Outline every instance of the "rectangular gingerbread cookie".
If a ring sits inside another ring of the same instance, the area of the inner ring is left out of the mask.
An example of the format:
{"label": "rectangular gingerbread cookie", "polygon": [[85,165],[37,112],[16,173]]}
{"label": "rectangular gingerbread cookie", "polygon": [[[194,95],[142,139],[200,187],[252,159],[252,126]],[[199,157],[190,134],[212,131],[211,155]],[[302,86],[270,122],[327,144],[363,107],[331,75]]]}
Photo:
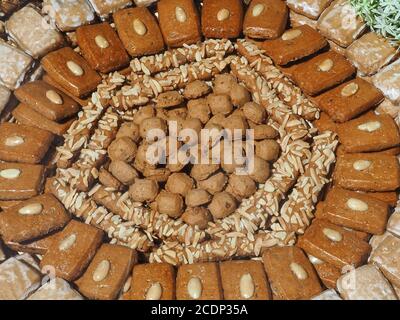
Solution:
{"label": "rectangular gingerbread cookie", "polygon": [[39,194],[43,188],[43,184],[45,179],[45,167],[41,165],[10,163],[3,162],[5,163],[0,163],[0,200],[24,200],[30,198]]}
{"label": "rectangular gingerbread cookie", "polygon": [[203,35],[208,38],[237,38],[241,34],[243,25],[243,6],[241,0],[203,0],[202,15],[201,19]]}
{"label": "rectangular gingerbread cookie", "polygon": [[24,125],[27,125],[41,129],[46,130],[56,135],[61,136],[66,133],[66,132],[70,127],[74,119],[71,119],[62,123],[58,123],[43,117],[40,113],[34,110],[34,109],[23,103],[20,103],[12,112],[13,117],[20,123]]}
{"label": "rectangular gingerbread cookie", "polygon": [[83,25],[89,24],[95,20],[95,15],[92,9],[90,4],[85,0],[43,0],[43,12],[49,15],[54,22],[61,31],[71,31]]}
{"label": "rectangular gingerbread cookie", "polygon": [[390,41],[374,32],[369,32],[351,44],[346,50],[346,56],[363,75],[370,76],[376,73],[392,61],[398,54],[395,47],[391,45]]}
{"label": "rectangular gingerbread cookie", "polygon": [[200,19],[196,6],[193,0],[160,0],[157,5],[160,27],[166,44],[170,47],[180,47],[185,44],[189,45],[194,44],[200,41],[202,36],[201,32]]}
{"label": "rectangular gingerbread cookie", "polygon": [[307,61],[297,65],[293,73],[293,79],[304,92],[309,95],[314,96],[339,84],[340,84],[352,76],[356,70],[346,58],[335,52],[330,51],[321,54]]}
{"label": "rectangular gingerbread cookie", "polygon": [[59,121],[72,116],[80,110],[79,105],[72,99],[61,91],[41,80],[30,82],[23,85],[14,92],[19,101],[31,107],[36,111],[48,119],[54,121]]}
{"label": "rectangular gingerbread cookie", "polygon": [[372,83],[380,90],[381,90],[385,97],[391,101],[394,105],[400,105],[400,83],[399,79],[400,69],[400,60],[398,60],[393,63],[387,66],[380,71],[372,77]]}
{"label": "rectangular gingerbread cookie", "polygon": [[14,258],[10,258],[0,265],[0,300],[23,300],[39,287],[41,278],[40,272],[33,267],[13,257]]}
{"label": "rectangular gingerbread cookie", "polygon": [[160,52],[164,49],[164,41],[158,24],[156,19],[148,9],[143,7],[124,9],[117,12],[113,15],[116,29],[121,40],[129,54],[133,57],[141,57],[139,56],[154,54]]}
{"label": "rectangular gingerbread cookie", "polygon": [[271,288],[274,300],[304,300],[309,299],[322,291],[322,289],[317,275],[312,265],[302,250],[297,247],[276,247],[267,249],[264,253],[262,257],[265,269]]}
{"label": "rectangular gingerbread cookie", "polygon": [[341,144],[343,145],[345,152],[350,153],[370,152],[379,151],[398,146],[400,143],[400,138],[399,129],[394,120],[389,115],[377,115],[371,112],[351,121],[338,125],[337,130]]}
{"label": "rectangular gingerbread cookie", "polygon": [[45,18],[41,16],[39,12],[34,8],[30,6],[27,6],[14,13],[6,23],[6,29],[11,38],[17,43],[19,47],[34,58],[38,58],[43,56],[49,52],[58,48],[63,45],[64,41],[63,36],[52,26],[46,22]]}
{"label": "rectangular gingerbread cookie", "polygon": [[317,20],[323,11],[331,4],[332,0],[287,0],[287,4],[289,8],[297,13],[305,16],[311,19],[316,20]]}
{"label": "rectangular gingerbread cookie", "polygon": [[340,269],[350,266],[354,266],[357,267],[363,264],[368,258],[371,248],[369,244],[361,239],[352,232],[326,221],[318,219],[315,219],[303,236],[299,237],[298,244],[303,250],[312,255],[335,266]]}
{"label": "rectangular gingerbread cookie", "polygon": [[83,275],[75,282],[79,291],[85,296],[90,299],[103,300],[112,300],[116,298],[121,290],[128,276],[131,273],[133,264],[137,263],[137,252],[127,247],[117,245],[103,244],[99,249]]}
{"label": "rectangular gingerbread cookie", "polygon": [[157,263],[153,264],[139,264],[134,267],[132,278],[132,285],[129,297],[132,300],[171,300],[175,299],[175,271],[172,265],[164,263]]}
{"label": "rectangular gingerbread cookie", "polygon": [[378,269],[377,267],[371,264],[368,264],[351,271],[340,278],[337,283],[338,290],[343,298],[346,300],[397,300],[397,297],[392,287],[389,282]]}
{"label": "rectangular gingerbread cookie", "polygon": [[370,196],[377,199],[385,202],[391,207],[395,207],[397,203],[398,199],[398,197],[397,192],[393,191],[394,192],[372,192],[366,193]]}
{"label": "rectangular gingerbread cookie", "polygon": [[25,201],[3,212],[0,216],[0,233],[5,242],[21,242],[33,240],[37,238],[42,237],[54,231],[56,231],[62,228],[68,223],[71,218],[61,203],[52,195],[48,194],[44,194]]}
{"label": "rectangular gingerbread cookie", "polygon": [[270,290],[269,285],[262,262],[258,261],[228,261],[220,263],[220,266],[222,283],[224,294],[224,298],[227,300],[272,300],[271,290]]}
{"label": "rectangular gingerbread cookie", "polygon": [[79,27],[76,32],[77,40],[83,56],[88,62],[92,68],[103,73],[108,73],[112,71],[120,69],[129,64],[129,57],[121,41],[109,23],[103,22],[105,23]]}
{"label": "rectangular gingerbread cookie", "polygon": [[39,163],[47,153],[54,138],[54,135],[47,131],[29,126],[10,123],[4,123],[0,125],[0,160],[12,162],[30,163],[33,164]]}
{"label": "rectangular gingerbread cookie", "polygon": [[105,19],[109,17],[109,15],[132,4],[132,0],[89,0],[90,3],[95,11],[100,17],[101,19]]}
{"label": "rectangular gingerbread cookie", "polygon": [[386,237],[385,237],[375,250],[371,253],[370,261],[379,267],[379,268],[388,280],[394,285],[398,287],[400,286],[400,239],[390,234]]}
{"label": "rectangular gingerbread cookie", "polygon": [[31,68],[33,63],[33,59],[28,55],[19,49],[11,45],[0,39],[0,85],[3,85],[12,90],[18,88],[25,79],[27,74]]}
{"label": "rectangular gingerbread cookie", "polygon": [[280,37],[284,31],[288,20],[288,9],[284,2],[280,0],[252,0],[245,15],[243,26],[243,33],[248,37],[256,39],[274,39]]}
{"label": "rectangular gingerbread cookie", "polygon": [[74,290],[68,282],[60,278],[54,278],[44,284],[35,292],[31,295],[29,297],[27,300],[64,300],[62,301],[69,300],[85,300],[75,289]]}
{"label": "rectangular gingerbread cookie", "polygon": [[299,60],[316,52],[328,45],[326,41],[317,31],[306,25],[303,26],[297,27],[287,30],[280,38],[273,40],[265,41],[261,47],[267,55],[271,57],[276,64],[285,65],[291,62]]}
{"label": "rectangular gingerbread cookie", "polygon": [[67,47],[54,51],[46,55],[41,61],[44,70],[67,90],[75,96],[80,97],[86,96],[97,88],[97,86],[101,81],[101,77],[89,65],[82,57],[71,48]]}
{"label": "rectangular gingerbread cookie", "polygon": [[336,183],[343,188],[358,191],[373,192],[394,191],[400,187],[400,165],[396,156],[388,155],[377,153],[364,153],[360,154],[345,154],[338,157],[336,167],[334,178],[335,182]]}
{"label": "rectangular gingerbread cookie", "polygon": [[60,232],[58,240],[52,243],[45,254],[44,254],[40,264],[41,268],[48,266],[52,266],[55,271],[55,275],[69,281],[74,281],[82,274],[94,256],[98,248],[101,244],[104,235],[103,231],[95,227],[73,220],[71,220],[69,224]]}
{"label": "rectangular gingerbread cookie", "polygon": [[219,300],[223,299],[223,294],[220,271],[217,263],[198,263],[196,264],[180,266],[177,272],[176,285],[176,296],[177,300]]}
{"label": "rectangular gingerbread cookie", "polygon": [[356,78],[322,94],[314,99],[315,100],[319,108],[330,116],[333,121],[342,123],[348,121],[378,105],[384,98],[381,92],[368,82],[360,78]]}
{"label": "rectangular gingerbread cookie", "polygon": [[322,13],[318,21],[317,29],[322,33],[322,35],[333,41],[343,48],[347,47],[362,34],[366,27],[366,26],[362,19],[356,12],[354,7],[346,0],[336,0]]}
{"label": "rectangular gingerbread cookie", "polygon": [[373,234],[381,234],[385,231],[388,219],[389,209],[388,204],[384,202],[371,197],[366,194],[350,191],[335,187],[328,192],[323,208],[316,216],[317,218],[326,220],[338,225],[356,230]]}

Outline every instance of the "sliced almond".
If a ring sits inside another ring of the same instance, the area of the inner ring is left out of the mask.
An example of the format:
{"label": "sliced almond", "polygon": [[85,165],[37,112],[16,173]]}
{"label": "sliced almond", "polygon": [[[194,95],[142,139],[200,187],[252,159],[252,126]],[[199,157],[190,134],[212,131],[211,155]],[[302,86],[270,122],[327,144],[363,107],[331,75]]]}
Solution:
{"label": "sliced almond", "polygon": [[109,43],[106,38],[101,35],[97,35],[95,38],[95,42],[98,47],[102,49],[105,49],[109,47]]}
{"label": "sliced almond", "polygon": [[293,30],[289,30],[284,33],[281,38],[283,39],[281,40],[287,41],[292,40],[298,37],[302,34],[302,31],[298,29],[291,29]]}
{"label": "sliced almond", "polygon": [[40,214],[43,210],[43,205],[39,203],[32,203],[23,207],[18,210],[18,213],[22,215],[35,215]]}
{"label": "sliced almond", "polygon": [[109,261],[107,260],[102,260],[97,266],[93,274],[93,279],[95,282],[99,282],[104,280],[108,275],[110,270],[111,265]]}
{"label": "sliced almond", "polygon": [[335,242],[339,242],[342,241],[343,237],[341,233],[335,230],[328,228],[324,228],[323,230],[323,234],[330,240]]}
{"label": "sliced almond", "polygon": [[24,143],[25,142],[24,138],[23,138],[19,136],[11,136],[13,137],[8,137],[5,142],[5,145],[9,147],[13,147],[18,146]]}
{"label": "sliced almond", "polygon": [[381,123],[378,121],[371,121],[362,124],[358,126],[358,129],[362,131],[368,132],[370,133],[375,131],[381,128]]}
{"label": "sliced almond", "polygon": [[146,300],[160,300],[160,299],[162,295],[162,287],[160,283],[158,282],[154,283],[149,287],[149,288],[146,293]]}
{"label": "sliced almond", "polygon": [[261,15],[265,8],[264,4],[258,4],[254,6],[252,11],[252,15],[255,17],[257,17]]}
{"label": "sliced almond", "polygon": [[192,299],[198,299],[201,297],[202,291],[202,285],[201,280],[197,277],[192,277],[189,281],[187,286],[187,290],[189,295]]}
{"label": "sliced almond", "polygon": [[348,208],[354,211],[367,211],[368,209],[368,204],[365,202],[361,200],[353,198],[351,198],[347,200],[346,204]]}
{"label": "sliced almond", "polygon": [[343,87],[343,89],[341,91],[341,95],[344,97],[349,97],[354,95],[358,92],[359,88],[358,84],[353,82]]}
{"label": "sliced almond", "polygon": [[230,11],[228,9],[224,8],[222,9],[217,13],[217,17],[218,21],[222,22],[223,21],[227,20],[230,16]]}
{"label": "sliced almond", "polygon": [[17,169],[16,169],[10,168],[12,169],[5,169],[0,171],[0,177],[4,178],[5,179],[14,179],[18,178],[21,174],[21,170]]}
{"label": "sliced almond", "polygon": [[186,21],[187,20],[187,16],[185,10],[181,7],[177,6],[175,9],[175,13],[176,19],[177,21],[182,23]]}
{"label": "sliced almond", "polygon": [[60,242],[59,246],[59,250],[62,251],[66,251],[72,247],[76,241],[77,237],[76,234],[71,234]]}
{"label": "sliced almond", "polygon": [[143,22],[139,19],[135,19],[133,22],[133,26],[134,30],[138,35],[143,36],[147,33],[147,28]]}
{"label": "sliced almond", "polygon": [[294,262],[293,262],[290,264],[290,268],[294,275],[296,276],[298,280],[304,280],[308,278],[308,274],[306,270],[299,264]]}
{"label": "sliced almond", "polygon": [[63,100],[60,94],[53,90],[47,90],[46,93],[46,97],[51,103],[59,105],[63,104]]}
{"label": "sliced almond", "polygon": [[76,62],[69,60],[71,61],[67,61],[67,66],[70,71],[76,76],[81,76],[85,73],[84,72],[81,66],[79,66]]}
{"label": "sliced almond", "polygon": [[325,59],[325,60],[321,62],[318,66],[318,69],[323,72],[327,72],[331,70],[332,69],[334,64],[333,60],[329,59]]}
{"label": "sliced almond", "polygon": [[246,273],[241,276],[240,283],[240,293],[241,297],[245,299],[249,299],[253,297],[255,291],[255,287],[253,279],[251,275],[252,274]]}
{"label": "sliced almond", "polygon": [[368,160],[358,160],[353,163],[353,168],[357,171],[363,171],[367,169],[371,166],[372,162]]}

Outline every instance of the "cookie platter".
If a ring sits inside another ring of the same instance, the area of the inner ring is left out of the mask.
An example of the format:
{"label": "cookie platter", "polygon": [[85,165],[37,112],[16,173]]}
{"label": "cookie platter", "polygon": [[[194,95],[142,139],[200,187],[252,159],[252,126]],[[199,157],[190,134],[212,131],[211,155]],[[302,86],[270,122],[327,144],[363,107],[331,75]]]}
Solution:
{"label": "cookie platter", "polygon": [[[342,0],[255,0],[244,2],[237,0],[85,1],[50,0],[29,2],[14,1],[1,2],[0,79],[0,209],[0,299],[81,299],[166,300],[211,299],[304,300],[372,299],[393,300],[400,298],[400,212],[396,209],[400,184],[398,109],[400,102],[400,63],[397,45],[370,29],[349,2]],[[218,146],[218,162],[209,152]],[[244,174],[242,170],[250,161],[253,169]],[[210,137],[200,135],[207,130],[213,133]]]}

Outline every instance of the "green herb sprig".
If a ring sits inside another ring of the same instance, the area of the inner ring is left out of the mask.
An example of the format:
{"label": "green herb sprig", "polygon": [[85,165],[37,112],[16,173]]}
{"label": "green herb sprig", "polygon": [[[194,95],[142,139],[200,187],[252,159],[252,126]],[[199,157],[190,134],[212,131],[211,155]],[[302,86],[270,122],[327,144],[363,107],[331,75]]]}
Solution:
{"label": "green herb sprig", "polygon": [[376,32],[389,39],[395,44],[400,44],[400,0],[350,0],[358,15],[360,15],[371,29]]}

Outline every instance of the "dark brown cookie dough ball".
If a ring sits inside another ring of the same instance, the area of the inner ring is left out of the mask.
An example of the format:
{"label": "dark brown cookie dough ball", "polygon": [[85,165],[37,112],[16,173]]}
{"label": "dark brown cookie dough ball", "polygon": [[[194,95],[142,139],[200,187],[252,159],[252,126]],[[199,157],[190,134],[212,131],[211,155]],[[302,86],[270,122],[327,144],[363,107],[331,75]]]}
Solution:
{"label": "dark brown cookie dough ball", "polygon": [[179,194],[169,193],[171,192],[162,191],[157,197],[156,199],[157,209],[161,214],[165,214],[171,217],[172,218],[178,218],[182,215],[184,208],[184,204],[183,199]]}
{"label": "dark brown cookie dough ball", "polygon": [[133,160],[136,155],[137,151],[137,146],[130,138],[126,137],[122,137],[113,141],[110,145],[108,149],[108,154],[111,160],[114,161],[120,160],[121,161],[129,162],[133,161]]}
{"label": "dark brown cookie dough ball", "polygon": [[121,161],[112,161],[109,167],[109,169],[113,176],[125,185],[131,185],[135,180],[139,176],[137,171],[131,166],[125,162]]}
{"label": "dark brown cookie dough ball", "polygon": [[234,194],[236,196],[239,198],[247,198],[254,194],[256,191],[256,183],[249,177],[244,175],[240,175],[232,174],[229,178],[229,182],[230,189]]}
{"label": "dark brown cookie dough ball", "polygon": [[230,114],[233,110],[233,105],[230,96],[226,95],[224,95],[210,94],[207,98],[207,103],[209,107],[212,114],[214,115],[221,114],[226,115]]}
{"label": "dark brown cookie dough ball", "polygon": [[241,107],[246,103],[251,101],[251,96],[249,92],[244,86],[237,84],[233,84],[231,88],[230,93],[231,100],[234,106],[237,107]]}
{"label": "dark brown cookie dough ball", "polygon": [[243,109],[244,116],[249,120],[257,124],[261,124],[265,122],[267,116],[266,111],[263,107],[258,104],[254,102],[247,102],[249,103],[244,104]]}
{"label": "dark brown cookie dough ball", "polygon": [[157,182],[152,180],[146,179],[136,179],[134,183],[130,186],[129,190],[129,194],[132,200],[136,202],[149,202],[154,201],[157,196],[159,191],[159,187]]}
{"label": "dark brown cookie dough ball", "polygon": [[227,192],[221,192],[216,194],[215,194],[212,201],[208,207],[214,219],[221,219],[226,217],[232,214],[237,208],[237,204],[235,199],[232,195]]}
{"label": "dark brown cookie dough ball", "polygon": [[212,197],[206,190],[200,189],[191,189],[186,195],[185,201],[187,206],[192,207],[196,207],[204,205],[210,202],[212,198]]}
{"label": "dark brown cookie dough ball", "polygon": [[253,172],[249,175],[255,182],[260,183],[265,183],[270,176],[271,174],[270,163],[265,160],[255,155],[254,158],[254,168]]}
{"label": "dark brown cookie dough ball", "polygon": [[197,226],[200,230],[204,230],[208,227],[208,223],[212,220],[212,216],[208,209],[203,207],[197,207],[193,208],[189,208],[184,212],[182,216],[182,220],[189,225],[193,226]]}
{"label": "dark brown cookie dough ball", "polygon": [[200,80],[196,80],[188,84],[184,90],[183,94],[186,99],[196,99],[203,96],[207,94],[211,91],[211,89],[206,82]]}
{"label": "dark brown cookie dough ball", "polygon": [[194,183],[193,179],[186,174],[184,173],[172,173],[174,174],[170,175],[165,186],[166,190],[170,192],[179,194],[185,197],[189,191],[193,189],[194,185]]}
{"label": "dark brown cookie dough ball", "polygon": [[140,139],[140,131],[139,126],[132,122],[126,122],[124,123],[123,123],[117,133],[116,138],[117,139],[125,137],[129,138],[133,141],[137,143]]}
{"label": "dark brown cookie dough ball", "polygon": [[135,113],[133,117],[133,121],[136,125],[140,126],[141,123],[146,119],[150,118],[155,117],[156,113],[154,106],[148,105],[150,106],[145,106],[141,108]]}
{"label": "dark brown cookie dough ball", "polygon": [[274,161],[278,159],[280,152],[280,145],[275,140],[269,139],[268,140],[264,140],[257,142],[256,143],[256,155],[261,158],[267,161]]}
{"label": "dark brown cookie dough ball", "polygon": [[215,78],[213,86],[213,90],[215,94],[222,94],[229,95],[233,84],[236,84],[237,82],[236,78],[233,75],[229,74],[219,74],[221,75],[216,75]]}
{"label": "dark brown cookie dough ball", "polygon": [[220,172],[209,177],[208,179],[201,181],[198,182],[198,187],[205,190],[211,194],[213,195],[223,190],[227,184],[228,178],[224,173]]}

